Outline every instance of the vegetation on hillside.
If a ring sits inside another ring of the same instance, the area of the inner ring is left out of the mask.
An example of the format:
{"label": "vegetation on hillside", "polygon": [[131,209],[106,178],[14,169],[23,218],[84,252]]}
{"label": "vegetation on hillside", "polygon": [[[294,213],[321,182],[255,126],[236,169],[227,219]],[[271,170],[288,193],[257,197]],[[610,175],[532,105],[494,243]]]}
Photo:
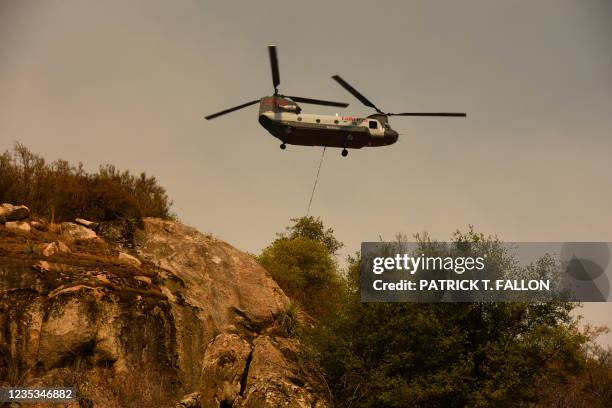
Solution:
{"label": "vegetation on hillside", "polygon": [[291,219],[295,223],[284,233],[280,233],[275,241],[265,248],[257,258],[260,264],[266,268],[288,296],[299,303],[304,310],[314,317],[321,318],[333,310],[338,292],[342,292],[344,287],[335,257],[336,253],[343,245],[335,238],[331,229],[325,230],[321,221],[312,217],[304,217],[299,219]]}
{"label": "vegetation on hillside", "polygon": [[112,164],[101,166],[97,173],[87,173],[81,164],[74,166],[63,160],[47,163],[42,157],[33,153],[24,145],[17,143],[12,151],[7,151],[0,156],[0,202],[27,205],[33,214],[58,222],[80,217],[95,221],[128,220],[139,220],[145,216],[168,218],[172,216],[170,212],[171,203],[164,188],[159,186],[155,177],[142,173],[136,177],[127,171],[120,172]]}
{"label": "vegetation on hillside", "polygon": [[[285,314],[279,317],[280,328],[287,335],[299,337],[304,347],[305,361],[311,362],[327,386],[330,399],[335,407],[496,407],[541,408],[553,406],[567,408],[603,408],[612,406],[612,351],[598,346],[595,340],[602,330],[597,328],[581,328],[570,313],[578,304],[565,302],[499,303],[364,303],[360,301],[359,253],[348,257],[346,269],[341,268],[336,259],[343,245],[318,217],[292,218],[290,226],[256,257],[293,301]],[[96,221],[135,220],[148,216],[171,218],[169,197],[156,179],[143,173],[138,176],[119,171],[112,165],[103,166],[95,173],[87,173],[81,164],[74,166],[63,160],[48,163],[19,143],[13,150],[0,155],[0,201],[27,205],[33,214],[57,222],[80,217]],[[471,230],[452,235],[453,251],[475,248],[493,262],[496,270],[508,272],[517,265],[514,255],[505,251],[497,239]],[[415,239],[423,251],[432,256],[448,255],[426,235],[416,235]],[[159,398],[150,389],[151,381],[147,381],[141,392],[126,388],[117,395],[136,395],[138,401]],[[544,274],[555,265],[542,258],[520,272]]]}
{"label": "vegetation on hillside", "polygon": [[[261,253],[259,259],[290,297],[299,302],[314,318],[314,324],[306,324],[297,331],[306,349],[306,360],[315,362],[320,369],[336,407],[554,407],[612,407],[612,360],[609,352],[595,345],[597,330],[580,330],[577,321],[569,314],[578,304],[566,302],[502,303],[361,303],[359,288],[359,254],[349,257],[347,269],[341,273],[335,260],[335,253],[341,245],[319,219],[305,217],[291,220],[293,224]],[[502,269],[517,266],[514,255],[505,251],[498,240],[469,230],[465,233],[458,232],[453,236],[454,250],[462,250],[468,246],[477,246],[480,255],[485,254]],[[440,248],[425,234],[414,238],[431,256]],[[522,272],[546,273],[542,268],[552,267],[552,263],[539,261]]]}

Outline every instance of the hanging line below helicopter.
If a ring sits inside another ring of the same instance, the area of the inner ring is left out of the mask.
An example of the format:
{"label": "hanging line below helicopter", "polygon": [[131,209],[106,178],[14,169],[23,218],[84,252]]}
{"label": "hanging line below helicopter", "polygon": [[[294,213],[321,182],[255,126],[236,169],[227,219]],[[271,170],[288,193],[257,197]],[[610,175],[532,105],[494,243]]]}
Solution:
{"label": "hanging line below helicopter", "polygon": [[323,149],[321,157],[316,175],[311,195],[306,215],[308,217],[309,213],[317,184],[321,168],[326,148],[327,147],[323,147]]}

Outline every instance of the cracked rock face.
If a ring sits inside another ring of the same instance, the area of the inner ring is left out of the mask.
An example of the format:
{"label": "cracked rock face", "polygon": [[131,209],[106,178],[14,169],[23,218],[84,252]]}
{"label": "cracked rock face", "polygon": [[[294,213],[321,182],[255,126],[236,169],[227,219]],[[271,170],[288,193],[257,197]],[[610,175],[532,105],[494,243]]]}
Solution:
{"label": "cracked rock face", "polygon": [[251,345],[237,334],[220,334],[211,342],[207,348],[203,362],[200,398],[202,402],[202,407],[210,408],[231,405],[239,395],[243,394],[252,351]]}
{"label": "cracked rock face", "polygon": [[299,351],[299,344],[292,339],[262,335],[253,342],[252,354],[245,377],[244,391],[234,404],[235,407],[272,407],[287,406],[303,408],[320,407],[327,407],[326,403],[312,387],[313,383],[309,376],[297,362]]}
{"label": "cracked rock face", "polygon": [[84,406],[172,406],[182,395],[191,394],[180,406],[227,407],[326,406],[317,392],[317,382],[299,365],[299,343],[283,336],[277,321],[288,305],[288,299],[266,271],[250,256],[221,241],[205,235],[181,223],[150,218],[144,220],[144,228],[135,232],[130,252],[79,224],[63,224],[57,231],[33,229],[27,236],[0,225],[0,328],[0,386],[17,385],[77,386]]}

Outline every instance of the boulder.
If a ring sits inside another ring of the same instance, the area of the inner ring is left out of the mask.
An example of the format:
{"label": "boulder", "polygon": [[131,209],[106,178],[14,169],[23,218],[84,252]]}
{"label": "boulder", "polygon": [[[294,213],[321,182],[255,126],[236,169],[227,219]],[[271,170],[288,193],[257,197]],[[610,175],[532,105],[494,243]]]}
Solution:
{"label": "boulder", "polygon": [[71,252],[69,247],[64,243],[61,241],[55,241],[55,242],[57,246],[58,252],[63,253],[67,253]]}
{"label": "boulder", "polygon": [[42,221],[38,220],[32,220],[31,222],[30,220],[30,225],[35,229],[41,231],[47,231],[48,229],[48,227],[46,223]]}
{"label": "boulder", "polygon": [[[290,301],[266,270],[258,264],[254,258],[222,241],[205,235],[194,229],[179,222],[162,220],[155,218],[143,218],[144,229],[136,231],[135,241],[141,258],[149,260],[167,272],[170,280],[174,275],[184,283],[184,288],[179,295],[186,303],[198,309],[206,311],[206,320],[214,324],[215,334],[245,329],[249,331],[258,331],[274,323],[275,317],[285,310]],[[213,339],[209,337],[206,343]]]}
{"label": "boulder", "polygon": [[231,406],[240,393],[246,374],[251,353],[251,345],[237,334],[219,334],[208,346],[203,360],[201,387],[200,397],[202,408],[216,408],[222,406]]}
{"label": "boulder", "polygon": [[5,227],[9,230],[16,232],[25,233],[30,233],[31,229],[30,224],[26,222],[20,221],[9,221],[11,222],[6,222]]}
{"label": "boulder", "polygon": [[91,229],[96,229],[99,225],[99,223],[87,220],[80,218],[76,218],[75,221],[78,224]]}
{"label": "boulder", "polygon": [[48,320],[43,321],[41,330],[39,363],[43,365],[47,369],[58,365],[64,359],[70,358],[70,354],[77,354],[80,348],[85,348],[96,341],[97,322],[89,316],[92,314],[87,310],[88,306],[87,302],[79,298],[74,297],[69,299],[64,303],[54,303],[51,307]]}
{"label": "boulder", "polygon": [[122,263],[130,265],[136,267],[140,267],[141,265],[141,261],[137,259],[137,258],[133,256],[123,252],[119,252],[118,256],[118,260]]}
{"label": "boulder", "polygon": [[139,276],[134,276],[134,279],[138,281],[142,282],[148,285],[150,285],[152,284],[152,280],[149,276],[137,275]]}
{"label": "boulder", "polygon": [[51,243],[45,244],[42,248],[41,254],[42,252],[43,256],[48,257],[54,255],[56,252],[57,254],[57,246],[54,241]]}
{"label": "boulder", "polygon": [[267,335],[263,335],[254,340],[251,361],[248,368],[248,372],[242,397],[231,406],[247,408],[256,406],[261,408],[285,406],[300,408],[324,407],[328,404],[321,398],[317,394],[311,386],[313,379],[308,377],[299,362],[299,345],[296,340],[284,338],[273,338]]}
{"label": "boulder", "polygon": [[81,225],[69,222],[62,222],[61,227],[62,234],[67,240],[86,241],[99,239],[98,238],[97,234],[92,230],[88,228]]}
{"label": "boulder", "polygon": [[201,407],[200,402],[200,394],[196,392],[194,392],[183,397],[180,402],[178,402],[175,406],[175,408],[199,408]]}
{"label": "boulder", "polygon": [[16,206],[8,203],[3,203],[5,204],[0,205],[0,217],[4,217],[5,221],[19,221],[28,218],[30,214],[29,208],[23,205]]}
{"label": "boulder", "polygon": [[46,257],[48,257],[53,255],[57,253],[67,253],[71,252],[67,245],[60,241],[56,241],[51,243],[45,244],[42,248],[42,254]]}

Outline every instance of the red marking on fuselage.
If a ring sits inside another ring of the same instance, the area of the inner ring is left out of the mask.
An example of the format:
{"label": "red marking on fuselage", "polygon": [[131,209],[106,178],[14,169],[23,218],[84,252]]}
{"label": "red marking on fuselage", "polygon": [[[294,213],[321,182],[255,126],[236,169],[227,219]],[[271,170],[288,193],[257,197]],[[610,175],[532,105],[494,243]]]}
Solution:
{"label": "red marking on fuselage", "polygon": [[289,100],[283,98],[277,97],[278,98],[269,97],[261,100],[261,104],[265,106],[277,106],[294,105],[295,103]]}
{"label": "red marking on fuselage", "polygon": [[357,117],[347,116],[342,116],[342,120],[344,121],[359,122],[364,121],[365,119]]}

